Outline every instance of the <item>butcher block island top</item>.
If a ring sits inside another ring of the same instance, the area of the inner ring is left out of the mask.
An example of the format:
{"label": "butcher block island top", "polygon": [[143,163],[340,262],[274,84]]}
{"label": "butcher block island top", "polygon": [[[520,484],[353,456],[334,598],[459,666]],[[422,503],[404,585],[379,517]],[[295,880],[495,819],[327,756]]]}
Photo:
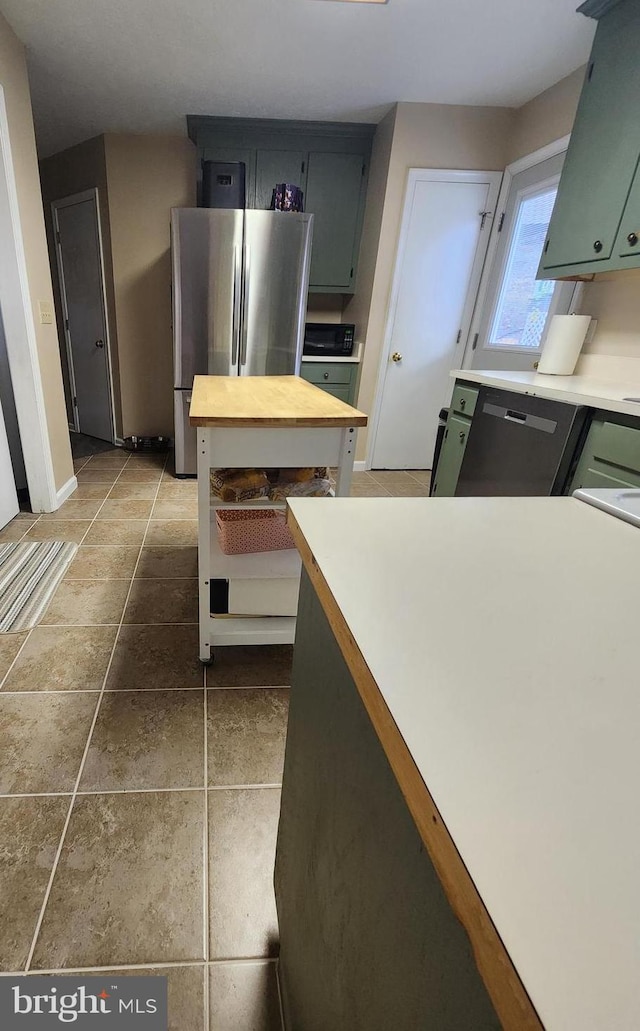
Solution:
{"label": "butcher block island top", "polygon": [[208,427],[304,426],[309,427],[358,427],[367,425],[367,416],[344,402],[297,376],[216,376],[195,376],[190,409],[190,425]]}

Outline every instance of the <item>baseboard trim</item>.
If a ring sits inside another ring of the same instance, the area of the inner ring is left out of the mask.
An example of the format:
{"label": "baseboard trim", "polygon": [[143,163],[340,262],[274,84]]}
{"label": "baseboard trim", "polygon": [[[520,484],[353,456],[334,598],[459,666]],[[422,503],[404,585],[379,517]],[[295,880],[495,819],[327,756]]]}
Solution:
{"label": "baseboard trim", "polygon": [[363,459],[362,461],[354,461],[353,466],[353,472],[364,472],[366,467],[366,463]]}
{"label": "baseboard trim", "polygon": [[57,510],[70,496],[78,487],[77,479],[74,474],[56,493],[56,505],[54,510]]}

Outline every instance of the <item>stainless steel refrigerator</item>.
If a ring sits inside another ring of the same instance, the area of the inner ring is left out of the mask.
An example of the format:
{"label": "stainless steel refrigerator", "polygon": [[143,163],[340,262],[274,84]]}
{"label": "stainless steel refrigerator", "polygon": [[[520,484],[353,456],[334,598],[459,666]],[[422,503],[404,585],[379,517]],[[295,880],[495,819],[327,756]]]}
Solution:
{"label": "stainless steel refrigerator", "polygon": [[245,375],[282,375],[299,373],[306,311],[313,218],[311,214],[235,209],[175,208],[171,214],[173,307],[175,452],[176,475],[183,476],[196,474],[196,433],[188,421],[192,384],[196,374]]}

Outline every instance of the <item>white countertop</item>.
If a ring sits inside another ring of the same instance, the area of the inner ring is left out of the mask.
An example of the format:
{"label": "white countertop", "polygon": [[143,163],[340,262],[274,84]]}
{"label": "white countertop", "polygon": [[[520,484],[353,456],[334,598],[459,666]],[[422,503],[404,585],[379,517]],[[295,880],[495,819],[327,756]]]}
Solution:
{"label": "white countertop", "polygon": [[302,363],[346,363],[357,364],[361,362],[362,346],[361,341],[356,341],[352,355],[346,356],[322,356],[302,355],[301,359]]}
{"label": "white countertop", "polygon": [[640,398],[640,381],[636,384],[626,382],[602,379],[584,375],[557,376],[528,372],[500,371],[461,369],[451,372],[453,378],[543,397],[552,398],[574,404],[583,405],[640,417],[640,402],[636,403],[624,399],[631,397]]}
{"label": "white countertop", "polygon": [[640,530],[572,498],[421,499],[290,499],[294,515],[547,1031],[634,1031],[638,1026],[638,972],[640,968],[640,684],[637,643],[640,582]]}

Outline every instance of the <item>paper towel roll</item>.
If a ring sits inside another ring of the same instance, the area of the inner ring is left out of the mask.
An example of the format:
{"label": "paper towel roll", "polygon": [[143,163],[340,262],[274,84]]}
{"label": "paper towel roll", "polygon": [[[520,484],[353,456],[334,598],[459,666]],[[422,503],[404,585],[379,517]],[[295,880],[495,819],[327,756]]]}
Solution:
{"label": "paper towel roll", "polygon": [[561,375],[572,375],[591,320],[591,315],[556,315],[552,317],[537,371],[542,374]]}

